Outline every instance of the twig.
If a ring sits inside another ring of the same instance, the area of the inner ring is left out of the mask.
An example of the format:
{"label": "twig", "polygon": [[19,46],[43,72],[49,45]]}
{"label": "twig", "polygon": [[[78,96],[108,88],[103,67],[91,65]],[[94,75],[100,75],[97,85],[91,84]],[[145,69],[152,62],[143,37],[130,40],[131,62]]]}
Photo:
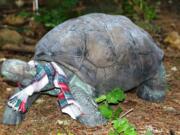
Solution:
{"label": "twig", "polygon": [[134,110],[134,108],[132,108],[130,109],[119,117],[121,119],[122,118]]}

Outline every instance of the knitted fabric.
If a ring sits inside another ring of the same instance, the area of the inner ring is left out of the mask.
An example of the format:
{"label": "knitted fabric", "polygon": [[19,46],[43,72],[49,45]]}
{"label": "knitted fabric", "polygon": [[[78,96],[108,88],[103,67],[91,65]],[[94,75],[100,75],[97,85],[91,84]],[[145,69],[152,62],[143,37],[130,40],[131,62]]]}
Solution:
{"label": "knitted fabric", "polygon": [[[31,66],[35,66],[36,70],[36,73],[31,83],[27,86],[23,86],[21,85],[19,86],[22,90],[16,94],[12,96],[9,100],[8,105],[14,108],[14,110],[25,112],[27,111],[27,107],[26,105],[28,97],[29,96],[30,96],[35,92],[41,92],[52,93],[57,96],[57,101],[63,112],[68,113],[71,117],[75,119],[77,116],[75,115],[80,115],[81,111],[80,110],[80,105],[74,100],[73,96],[70,91],[65,73],[63,71],[56,63],[52,62],[44,64],[41,64],[34,61],[30,61],[29,64]],[[27,88],[28,87],[31,89],[26,90]],[[71,113],[74,112],[74,114]],[[69,107],[68,109],[66,108]],[[68,112],[71,111],[73,112]]]}

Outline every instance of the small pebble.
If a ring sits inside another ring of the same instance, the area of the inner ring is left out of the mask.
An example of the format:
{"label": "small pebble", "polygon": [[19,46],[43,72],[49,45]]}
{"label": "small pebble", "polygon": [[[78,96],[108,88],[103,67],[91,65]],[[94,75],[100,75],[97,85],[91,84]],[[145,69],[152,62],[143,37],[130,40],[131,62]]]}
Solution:
{"label": "small pebble", "polygon": [[37,99],[35,103],[37,104],[41,104],[44,103],[45,100],[43,99]]}
{"label": "small pebble", "polygon": [[170,107],[164,106],[163,109],[164,111],[172,113],[172,112],[176,112],[176,109],[172,107]]}
{"label": "small pebble", "polygon": [[175,67],[175,66],[170,69],[173,71],[177,71],[178,70],[177,67]]}
{"label": "small pebble", "polygon": [[8,92],[10,92],[14,89],[10,88],[6,88],[7,93]]}
{"label": "small pebble", "polygon": [[6,60],[6,58],[0,58],[0,62],[2,62]]}
{"label": "small pebble", "polygon": [[160,128],[153,127],[152,125],[146,125],[145,128],[153,133],[158,133],[156,134],[160,133],[163,133],[163,130]]}
{"label": "small pebble", "polygon": [[69,120],[57,120],[57,124],[60,125],[64,125],[65,126],[70,125],[71,121]]}

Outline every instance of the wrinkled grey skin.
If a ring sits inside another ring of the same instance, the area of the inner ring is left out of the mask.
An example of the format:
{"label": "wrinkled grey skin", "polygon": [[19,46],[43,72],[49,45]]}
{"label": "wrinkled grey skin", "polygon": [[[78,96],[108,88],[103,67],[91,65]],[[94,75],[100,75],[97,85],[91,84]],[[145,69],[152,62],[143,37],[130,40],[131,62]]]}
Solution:
{"label": "wrinkled grey skin", "polygon": [[79,103],[83,106],[84,110],[87,110],[91,114],[82,116],[77,120],[87,125],[94,126],[105,123],[105,119],[98,113],[97,106],[93,100],[96,97],[109,91],[115,87],[121,87],[125,92],[137,87],[137,95],[142,99],[155,102],[163,101],[165,96],[165,71],[162,63],[163,57],[163,52],[156,44],[148,33],[134,24],[127,18],[123,16],[116,16],[94,13],[95,14],[90,14],[69,20],[59,25],[46,34],[39,42],[36,47],[34,58],[37,61],[54,61],[61,65],[68,71],[76,75],[84,82],[92,86],[95,90],[91,92],[91,95],[82,89],[72,87],[72,93]]}

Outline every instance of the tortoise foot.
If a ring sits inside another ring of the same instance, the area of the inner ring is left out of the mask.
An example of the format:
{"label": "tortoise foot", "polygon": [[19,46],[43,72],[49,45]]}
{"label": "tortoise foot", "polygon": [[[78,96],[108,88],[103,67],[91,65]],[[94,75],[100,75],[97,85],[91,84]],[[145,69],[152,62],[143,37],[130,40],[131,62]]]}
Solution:
{"label": "tortoise foot", "polygon": [[3,117],[2,123],[8,125],[16,125],[21,123],[25,117],[25,114],[21,113],[22,112],[15,111],[11,108],[7,106],[6,107],[6,108],[4,112]]}

